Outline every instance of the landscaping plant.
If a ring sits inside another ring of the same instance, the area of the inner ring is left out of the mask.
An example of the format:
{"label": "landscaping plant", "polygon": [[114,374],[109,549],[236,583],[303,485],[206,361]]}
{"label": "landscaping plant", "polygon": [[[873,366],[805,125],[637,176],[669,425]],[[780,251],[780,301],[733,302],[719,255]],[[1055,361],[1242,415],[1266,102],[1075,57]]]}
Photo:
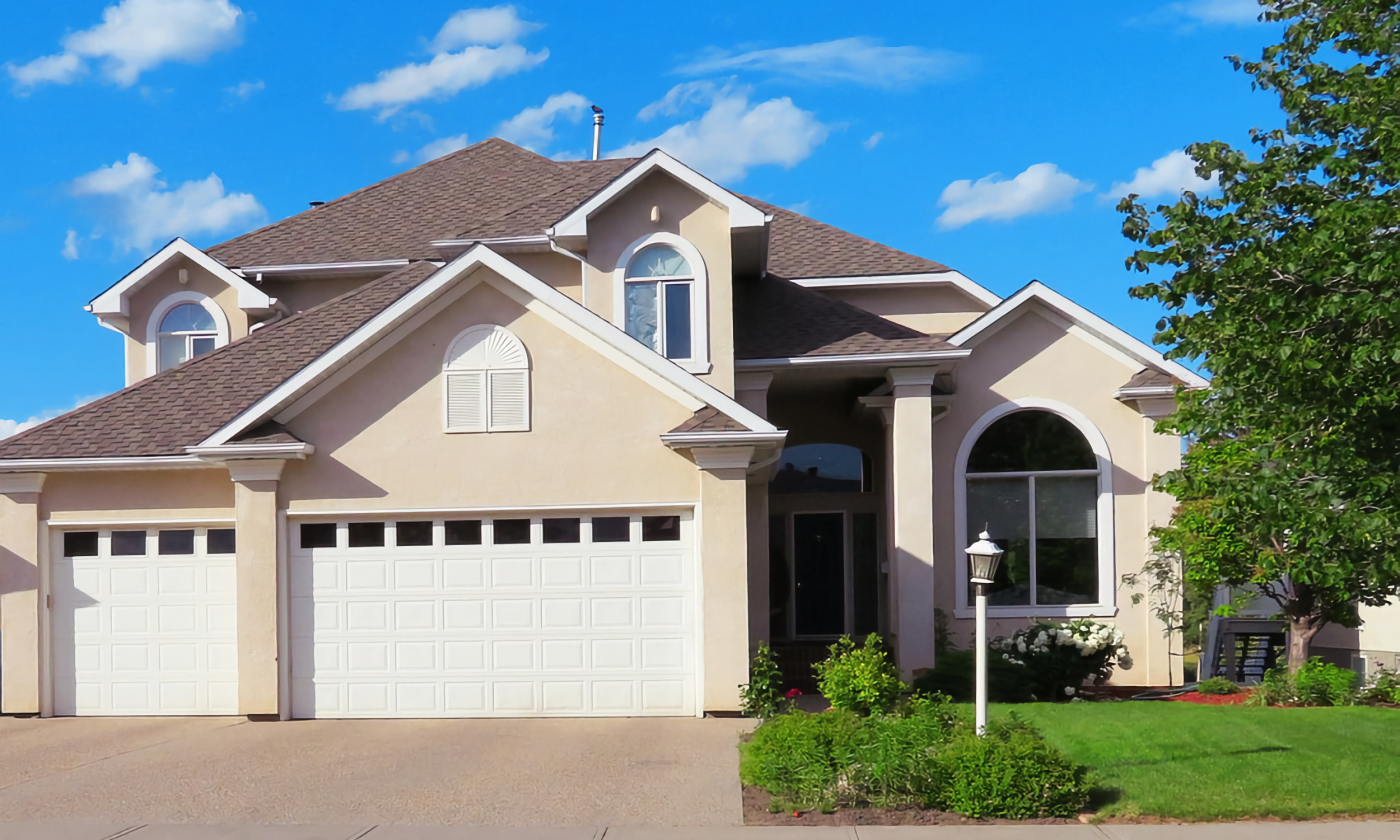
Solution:
{"label": "landscaping plant", "polygon": [[1195,441],[1179,468],[1157,478],[1153,485],[1181,502],[1168,528],[1154,533],[1180,553],[1187,582],[1207,587],[1251,587],[1276,602],[1289,625],[1288,668],[1297,671],[1308,661],[1310,641],[1328,623],[1359,626],[1358,604],[1383,605],[1400,594],[1400,360],[1400,143],[1395,106],[1400,99],[1400,5],[1376,0],[1267,0],[1258,10],[1283,36],[1255,61],[1230,58],[1256,88],[1278,95],[1280,126],[1250,131],[1253,152],[1218,141],[1187,145],[1197,176],[1213,183],[1208,193],[1184,192],[1178,202],[1150,209],[1131,194],[1120,205],[1124,235],[1141,246],[1126,262],[1135,271],[1156,270],[1131,295],[1158,301],[1170,310],[1154,340],[1169,346],[1167,358],[1198,361],[1213,379],[1208,389],[1178,392],[1176,409],[1157,428]]}
{"label": "landscaping plant", "polygon": [[890,660],[883,642],[877,634],[869,634],[862,646],[857,646],[849,636],[844,636],[831,646],[829,658],[812,666],[817,676],[821,693],[833,708],[865,715],[885,713],[890,710],[906,687],[899,677],[897,668]]}
{"label": "landscaping plant", "polygon": [[1376,703],[1396,705],[1400,705],[1400,673],[1383,668],[1380,668],[1374,677],[1368,679],[1367,684],[1361,693],[1360,699],[1368,703]]}
{"label": "landscaping plant", "polygon": [[1319,657],[1312,657],[1294,673],[1284,669],[1274,669],[1268,672],[1250,697],[1251,704],[1266,706],[1353,706],[1358,699],[1355,672],[1324,662]]}
{"label": "landscaping plant", "polygon": [[1066,701],[1075,697],[1081,685],[1087,681],[1101,682],[1110,676],[1115,665],[1130,669],[1131,664],[1121,631],[1088,619],[1078,619],[1068,622],[1040,621],[1007,637],[993,639],[993,644],[1000,649],[1003,660],[1023,668],[1026,682],[1035,698],[1042,701]]}
{"label": "landscaping plant", "polygon": [[740,686],[741,694],[741,712],[744,716],[765,719],[773,717],[782,712],[782,676],[774,653],[766,641],[761,641],[751,663],[749,683]]}
{"label": "landscaping plant", "polygon": [[1212,677],[1198,683],[1196,691],[1203,695],[1233,695],[1241,692],[1241,688],[1235,683],[1224,677]]}
{"label": "landscaping plant", "polygon": [[[936,657],[934,667],[914,680],[913,686],[917,691],[943,694],[962,704],[975,701],[975,650],[950,649]],[[1001,648],[988,650],[988,700],[995,703],[1030,703],[1034,698],[1023,667],[1002,658]]]}
{"label": "landscaping plant", "polygon": [[954,736],[938,762],[946,778],[945,808],[967,817],[1018,819],[1074,816],[1087,804],[1090,784],[1085,769],[1077,766],[1059,750],[1048,743],[1038,731],[1013,715],[989,722],[984,736],[979,736],[969,727],[964,726]]}

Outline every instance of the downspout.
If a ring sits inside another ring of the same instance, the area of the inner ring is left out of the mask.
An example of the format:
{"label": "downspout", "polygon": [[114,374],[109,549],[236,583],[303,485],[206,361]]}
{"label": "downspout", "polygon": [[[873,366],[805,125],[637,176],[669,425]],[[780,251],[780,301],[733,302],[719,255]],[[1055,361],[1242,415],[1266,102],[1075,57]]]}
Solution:
{"label": "downspout", "polygon": [[587,308],[587,261],[584,257],[557,244],[553,228],[548,228],[546,232],[549,246],[555,252],[577,260],[581,266],[581,294],[583,305]]}
{"label": "downspout", "polygon": [[[249,328],[249,334],[261,328],[274,324],[283,319],[293,314],[287,305],[277,298],[269,298],[271,306],[275,314],[270,318],[252,325]],[[263,281],[261,272],[256,275],[256,282],[261,285]]]}

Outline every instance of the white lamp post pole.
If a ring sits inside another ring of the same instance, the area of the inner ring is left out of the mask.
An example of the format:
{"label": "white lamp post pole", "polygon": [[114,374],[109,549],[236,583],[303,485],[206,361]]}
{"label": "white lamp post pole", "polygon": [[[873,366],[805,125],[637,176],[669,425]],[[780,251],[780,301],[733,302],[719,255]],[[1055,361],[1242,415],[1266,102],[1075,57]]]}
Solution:
{"label": "white lamp post pole", "polygon": [[976,613],[975,636],[976,653],[975,680],[975,718],[976,730],[979,735],[984,733],[987,721],[987,602],[986,587],[993,582],[996,569],[1003,550],[991,541],[988,531],[982,531],[976,543],[966,549],[970,564],[970,580],[976,587]]}

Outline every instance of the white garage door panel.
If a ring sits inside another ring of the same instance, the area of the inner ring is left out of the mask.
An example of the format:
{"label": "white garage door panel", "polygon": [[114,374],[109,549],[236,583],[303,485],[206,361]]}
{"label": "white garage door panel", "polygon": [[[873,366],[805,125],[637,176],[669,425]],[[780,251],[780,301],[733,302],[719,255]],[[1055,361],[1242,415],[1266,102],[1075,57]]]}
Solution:
{"label": "white garage door panel", "polygon": [[[340,524],[337,548],[293,549],[291,568],[293,711],[295,717],[384,717],[690,715],[695,713],[694,576],[687,518],[682,521],[682,541],[641,542],[638,516],[633,518],[633,542],[589,544],[586,516],[580,544],[541,544],[540,520],[534,521],[532,545],[491,546],[489,520],[480,546],[443,546],[443,523],[434,522],[434,546],[347,548],[346,527]],[[384,542],[395,543],[391,522]]]}
{"label": "white garage door panel", "polygon": [[[53,564],[53,589],[54,710],[57,715],[168,715],[237,713],[236,569],[234,555],[204,555],[202,530],[193,555],[111,556],[109,535],[102,531],[100,556],[57,557]],[[153,531],[147,541],[153,550],[157,539]]]}

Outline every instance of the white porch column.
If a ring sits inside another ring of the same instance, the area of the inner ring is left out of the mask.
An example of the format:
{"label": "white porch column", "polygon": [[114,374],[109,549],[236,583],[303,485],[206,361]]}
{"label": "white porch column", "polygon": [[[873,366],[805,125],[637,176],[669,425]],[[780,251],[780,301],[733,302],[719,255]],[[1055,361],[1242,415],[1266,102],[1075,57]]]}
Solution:
{"label": "white porch column", "polygon": [[231,479],[235,482],[238,668],[239,678],[239,715],[278,715],[279,699],[277,487],[285,461],[279,460],[249,460],[227,462]]}
{"label": "white porch column", "polygon": [[893,419],[890,432],[892,539],[891,585],[894,605],[891,628],[894,632],[897,657],[902,677],[911,679],[914,671],[934,665],[934,575],[933,490],[934,486],[932,392],[935,368],[902,368],[889,371],[893,385]]}
{"label": "white porch column", "polygon": [[705,711],[738,711],[740,685],[748,681],[750,634],[750,611],[747,527],[747,470],[754,453],[754,446],[717,446],[692,448],[692,456],[700,471],[701,505],[700,518],[699,571],[701,582],[701,624],[704,682],[700,708]]}
{"label": "white porch column", "polygon": [[40,473],[0,475],[0,712],[7,714],[36,714],[40,712],[41,661],[39,584],[42,553],[40,519],[40,493],[47,475]]}

